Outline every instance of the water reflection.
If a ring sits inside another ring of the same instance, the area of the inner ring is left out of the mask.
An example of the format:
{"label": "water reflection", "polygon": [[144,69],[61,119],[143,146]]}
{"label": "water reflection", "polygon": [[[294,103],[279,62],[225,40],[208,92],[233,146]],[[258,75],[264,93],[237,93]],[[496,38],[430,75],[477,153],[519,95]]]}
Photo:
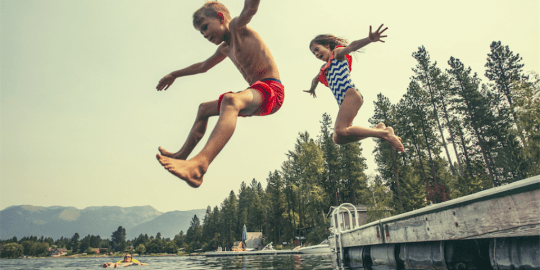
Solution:
{"label": "water reflection", "polygon": [[[143,257],[137,257],[137,259],[149,264],[149,267],[142,267],[142,269],[241,269],[291,269],[310,270],[314,269],[321,270],[338,270],[337,265],[333,262],[332,255],[326,254],[324,255],[286,255],[252,256],[218,257],[193,256]],[[94,269],[92,270],[101,269],[102,264],[107,261],[115,261],[116,258],[49,258],[27,259],[0,259],[0,269],[4,270],[25,269]]]}

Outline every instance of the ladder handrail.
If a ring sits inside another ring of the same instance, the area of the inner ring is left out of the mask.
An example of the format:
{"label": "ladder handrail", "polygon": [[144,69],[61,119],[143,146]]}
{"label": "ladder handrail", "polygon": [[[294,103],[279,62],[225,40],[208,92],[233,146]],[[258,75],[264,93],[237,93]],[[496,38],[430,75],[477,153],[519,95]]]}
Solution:
{"label": "ladder handrail", "polygon": [[[342,232],[353,230],[356,226],[358,222],[353,223],[353,219],[350,210],[345,206],[351,206],[354,210],[355,215],[357,214],[357,210],[355,206],[353,204],[347,203],[343,203],[335,209],[333,211],[331,215],[332,217],[332,223],[335,223],[335,228],[334,232],[336,235],[336,237],[334,237],[336,243],[336,247],[339,247],[341,261],[343,261],[343,247],[341,242],[341,238]],[[342,207],[344,207],[347,212],[349,216],[349,229],[345,229],[345,222],[344,215],[341,215],[341,224],[343,225],[343,229],[342,231],[339,222],[340,218],[336,215],[339,215]],[[339,241],[338,243],[338,239],[339,237]]]}

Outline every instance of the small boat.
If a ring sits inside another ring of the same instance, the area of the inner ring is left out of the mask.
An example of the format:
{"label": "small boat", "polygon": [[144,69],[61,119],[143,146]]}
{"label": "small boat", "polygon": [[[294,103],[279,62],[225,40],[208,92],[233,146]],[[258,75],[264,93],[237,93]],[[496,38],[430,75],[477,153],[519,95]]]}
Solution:
{"label": "small boat", "polygon": [[326,239],[319,244],[306,247],[299,248],[298,251],[299,252],[302,254],[315,254],[330,253],[332,252],[330,248],[328,239]]}

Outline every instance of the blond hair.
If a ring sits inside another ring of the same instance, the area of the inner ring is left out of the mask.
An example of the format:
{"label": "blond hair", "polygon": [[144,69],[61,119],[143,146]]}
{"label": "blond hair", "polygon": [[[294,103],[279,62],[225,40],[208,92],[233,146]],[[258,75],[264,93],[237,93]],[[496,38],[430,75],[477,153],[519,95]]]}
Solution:
{"label": "blond hair", "polygon": [[221,12],[224,16],[227,21],[231,21],[231,17],[229,12],[227,8],[222,4],[216,1],[208,1],[200,8],[196,11],[194,12],[193,17],[193,27],[198,28],[205,17],[208,18],[217,17],[219,12]]}

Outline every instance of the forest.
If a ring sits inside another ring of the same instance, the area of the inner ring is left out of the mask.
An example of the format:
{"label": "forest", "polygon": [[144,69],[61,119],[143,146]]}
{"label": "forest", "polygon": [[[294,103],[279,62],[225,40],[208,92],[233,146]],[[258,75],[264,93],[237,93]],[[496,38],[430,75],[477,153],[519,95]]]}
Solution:
{"label": "forest", "polygon": [[[361,141],[344,145],[336,145],[333,140],[333,121],[328,114],[321,115],[319,135],[314,136],[306,132],[300,132],[293,149],[285,153],[287,160],[278,168],[268,173],[265,185],[255,179],[242,183],[237,192],[231,191],[219,206],[208,206],[205,217],[194,216],[186,233],[182,231],[172,239],[143,235],[131,240],[125,240],[125,228],[121,242],[113,233],[112,240],[99,240],[87,245],[77,239],[78,246],[73,243],[74,237],[55,241],[51,245],[68,246],[80,253],[89,247],[108,246],[112,251],[131,246],[134,251],[145,253],[175,252],[182,247],[188,252],[214,250],[220,247],[230,249],[234,241],[240,240],[244,223],[250,232],[262,232],[264,244],[271,242],[278,247],[285,242],[290,243],[298,237],[305,237],[307,243],[317,244],[328,236],[329,220],[327,216],[330,207],[346,203],[367,206],[369,223],[389,215],[395,215],[517,181],[540,174],[540,78],[537,72],[525,72],[520,55],[496,40],[489,45],[483,78],[456,57],[450,57],[444,65],[438,66],[436,61],[432,61],[426,48],[420,47],[411,56],[417,61],[405,93],[395,105],[382,93],[377,96],[373,116],[368,120],[372,128],[381,123],[393,127],[405,147],[403,152],[394,151],[384,140],[376,140],[377,145],[373,153],[362,153]],[[378,173],[369,176],[365,174],[366,166],[364,155],[375,155]],[[8,239],[1,242],[23,244],[25,240]]]}

